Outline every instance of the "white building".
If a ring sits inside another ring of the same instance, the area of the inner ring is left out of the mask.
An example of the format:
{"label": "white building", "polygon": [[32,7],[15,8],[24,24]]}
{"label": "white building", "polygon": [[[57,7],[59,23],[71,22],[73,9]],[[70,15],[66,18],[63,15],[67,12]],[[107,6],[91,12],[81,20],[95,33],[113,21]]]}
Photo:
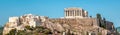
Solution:
{"label": "white building", "polygon": [[19,17],[9,17],[9,22],[18,22],[19,20],[18,21]]}
{"label": "white building", "polygon": [[64,11],[65,14],[65,18],[81,18],[88,17],[88,12],[84,10],[81,8],[76,8],[72,7],[74,8],[65,8]]}
{"label": "white building", "polygon": [[26,14],[26,15],[20,17],[20,19],[23,21],[20,21],[24,24],[22,25],[27,25],[35,27],[40,25],[42,21],[43,23],[46,19],[46,17],[44,16],[38,16],[30,14]]}
{"label": "white building", "polygon": [[19,22],[19,17],[9,17],[9,27],[17,27],[17,25]]}

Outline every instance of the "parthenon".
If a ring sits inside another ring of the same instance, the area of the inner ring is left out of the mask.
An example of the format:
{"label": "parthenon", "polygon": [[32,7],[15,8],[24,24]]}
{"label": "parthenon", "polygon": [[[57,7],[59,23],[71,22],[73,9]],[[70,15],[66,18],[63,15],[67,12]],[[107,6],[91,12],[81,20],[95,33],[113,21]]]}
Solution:
{"label": "parthenon", "polygon": [[88,17],[88,12],[84,10],[81,8],[65,8],[64,12],[65,14],[65,18],[81,18]]}

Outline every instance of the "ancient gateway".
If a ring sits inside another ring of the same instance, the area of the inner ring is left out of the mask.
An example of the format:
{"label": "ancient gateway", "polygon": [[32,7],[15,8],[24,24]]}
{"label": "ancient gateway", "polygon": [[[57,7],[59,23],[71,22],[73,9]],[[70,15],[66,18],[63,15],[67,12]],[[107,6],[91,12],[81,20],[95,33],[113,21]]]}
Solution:
{"label": "ancient gateway", "polygon": [[[25,30],[25,26],[35,27],[40,26],[44,26],[42,27],[49,28],[51,30],[52,34],[49,35],[57,35],[55,34],[60,35],[65,35],[69,34],[80,35],[118,35],[117,32],[114,27],[113,23],[109,21],[101,19],[100,21],[95,17],[88,17],[88,12],[81,8],[73,7],[69,7],[71,8],[65,8],[64,10],[64,14],[65,16],[61,18],[50,18],[45,16],[41,16],[30,14],[26,14],[22,16],[18,17],[10,17],[8,22],[5,24],[3,32],[3,35],[5,35],[11,31],[13,29],[21,30]],[[35,32],[33,31],[25,31],[28,32]],[[40,35],[40,34],[38,31],[39,35]],[[104,26],[99,26],[102,25]]]}

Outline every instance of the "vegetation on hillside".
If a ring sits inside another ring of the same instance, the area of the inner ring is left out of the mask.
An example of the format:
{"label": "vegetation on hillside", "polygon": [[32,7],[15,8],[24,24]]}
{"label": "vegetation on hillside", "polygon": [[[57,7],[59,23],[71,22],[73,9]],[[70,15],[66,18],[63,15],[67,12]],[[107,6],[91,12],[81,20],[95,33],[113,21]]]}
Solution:
{"label": "vegetation on hillside", "polygon": [[[58,35],[56,34],[61,33],[62,34],[64,32],[60,32],[56,30],[55,32],[54,30],[54,32],[49,29],[42,26],[33,27],[27,26],[26,25],[24,30],[21,30],[13,29],[7,34],[5,35]],[[75,35],[71,33],[70,34],[70,30],[68,30],[69,31],[65,34],[67,35]]]}
{"label": "vegetation on hillside", "polygon": [[3,29],[3,27],[0,27],[0,35],[2,35]]}
{"label": "vegetation on hillside", "polygon": [[26,26],[24,30],[19,30],[13,29],[7,34],[5,35],[44,35],[53,34],[50,32],[52,31],[47,28],[42,27],[42,26],[37,27],[33,28],[35,27]]}
{"label": "vegetation on hillside", "polygon": [[118,27],[116,28],[119,33],[120,31],[120,27]]}
{"label": "vegetation on hillside", "polygon": [[[97,17],[98,21],[100,27],[105,28],[106,29],[106,19],[104,18],[102,19],[101,14],[98,13],[98,14],[96,14],[96,17]],[[103,20],[103,21],[102,20]]]}

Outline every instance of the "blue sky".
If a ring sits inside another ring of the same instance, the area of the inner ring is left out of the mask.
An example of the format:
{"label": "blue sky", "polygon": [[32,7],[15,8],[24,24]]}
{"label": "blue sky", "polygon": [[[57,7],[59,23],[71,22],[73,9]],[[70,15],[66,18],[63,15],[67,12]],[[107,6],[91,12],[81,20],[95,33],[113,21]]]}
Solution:
{"label": "blue sky", "polygon": [[120,15],[119,17],[120,13],[120,1],[119,3],[120,0],[0,0],[0,25],[4,25],[8,20],[9,17],[16,16],[21,16],[22,15],[31,13],[36,15],[45,16],[49,16],[51,18],[57,18],[65,16],[64,15],[64,8],[72,7],[76,7],[83,8],[83,9],[88,11],[89,12],[89,16],[91,16],[95,17],[97,13],[99,13],[103,16],[101,17],[105,17],[106,19],[107,20],[113,22],[115,26],[116,27],[120,26],[120,22],[119,24],[120,20]]}

